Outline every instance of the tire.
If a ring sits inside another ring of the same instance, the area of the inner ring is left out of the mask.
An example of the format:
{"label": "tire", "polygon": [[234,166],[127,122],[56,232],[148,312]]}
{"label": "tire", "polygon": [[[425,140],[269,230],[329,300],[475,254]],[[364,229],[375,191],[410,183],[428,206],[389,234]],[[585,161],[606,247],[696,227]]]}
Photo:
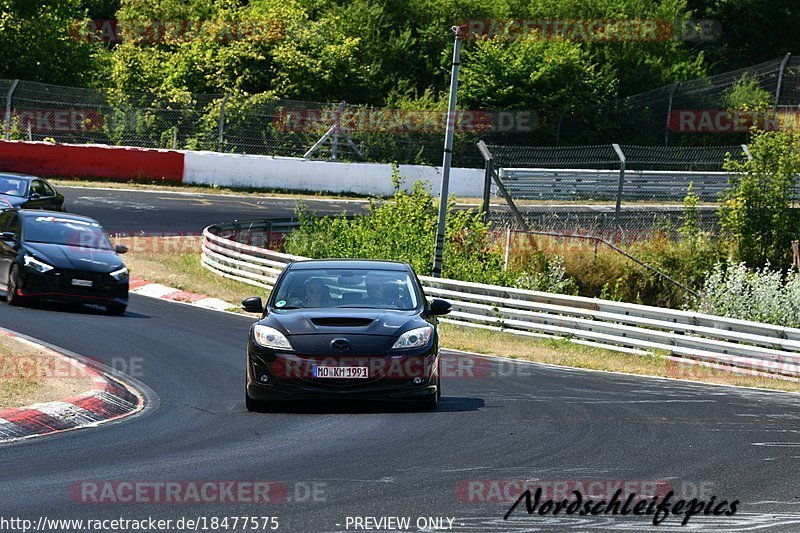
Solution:
{"label": "tire", "polygon": [[19,287],[19,267],[15,264],[10,269],[8,282],[6,296],[6,300],[9,305],[16,306],[21,306],[24,302],[24,297],[18,295],[17,290]]}
{"label": "tire", "polygon": [[115,316],[120,316],[124,314],[126,310],[127,306],[126,304],[108,304],[105,306],[107,314]]}

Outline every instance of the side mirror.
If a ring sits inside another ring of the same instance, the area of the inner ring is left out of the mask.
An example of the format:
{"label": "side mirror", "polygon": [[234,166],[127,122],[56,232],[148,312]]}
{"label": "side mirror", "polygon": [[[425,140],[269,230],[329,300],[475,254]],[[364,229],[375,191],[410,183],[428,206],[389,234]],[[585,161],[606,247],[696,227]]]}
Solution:
{"label": "side mirror", "polygon": [[33,200],[38,199],[42,196],[40,194],[36,192],[32,192],[29,197],[29,198]]}
{"label": "side mirror", "polygon": [[241,302],[242,308],[245,312],[258,313],[263,313],[264,307],[262,301],[260,297],[249,297]]}
{"label": "side mirror", "polygon": [[0,233],[0,240],[7,242],[12,242],[16,240],[16,237],[14,232],[4,232]]}
{"label": "side mirror", "polygon": [[431,301],[429,308],[429,313],[432,315],[444,315],[450,312],[452,307],[451,303],[445,300],[436,298]]}
{"label": "side mirror", "polygon": [[116,245],[114,248],[115,253],[119,254],[123,254],[127,252],[128,252],[128,248],[126,246],[122,245]]}

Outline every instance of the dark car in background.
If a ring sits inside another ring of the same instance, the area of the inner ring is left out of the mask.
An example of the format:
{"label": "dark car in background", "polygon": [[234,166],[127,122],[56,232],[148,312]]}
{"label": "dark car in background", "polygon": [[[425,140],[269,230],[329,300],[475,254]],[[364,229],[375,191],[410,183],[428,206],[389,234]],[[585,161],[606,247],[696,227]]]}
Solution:
{"label": "dark car in background", "polygon": [[0,213],[0,290],[5,290],[7,302],[12,305],[19,305],[29,300],[45,300],[103,305],[110,314],[123,314],[127,308],[129,281],[128,271],[118,255],[128,250],[122,246],[113,247],[98,221],[84,216],[48,211],[8,209]]}
{"label": "dark car in background", "polygon": [[376,400],[408,403],[427,408],[435,408],[441,395],[441,378],[439,368],[438,316],[450,312],[450,303],[437,299],[428,302],[418,279],[409,264],[399,262],[356,260],[311,260],[291,263],[279,276],[265,307],[257,296],[242,302],[245,311],[261,312],[262,316],[250,329],[247,352],[246,405],[249,410],[259,410],[271,402],[322,398]]}
{"label": "dark car in background", "polygon": [[33,209],[44,209],[54,211],[64,211],[64,196],[55,189],[48,181],[35,176],[11,173],[0,173],[0,209],[16,208]]}

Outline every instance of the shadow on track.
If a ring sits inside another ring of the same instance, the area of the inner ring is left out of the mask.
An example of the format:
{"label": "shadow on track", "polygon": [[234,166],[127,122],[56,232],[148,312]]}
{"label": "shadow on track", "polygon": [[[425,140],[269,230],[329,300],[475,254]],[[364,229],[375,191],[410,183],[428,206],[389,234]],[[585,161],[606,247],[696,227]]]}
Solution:
{"label": "shadow on track", "polygon": [[[76,314],[93,315],[99,315],[112,317],[100,306],[88,304],[60,302],[56,302],[37,300],[27,301],[19,307],[24,308]],[[118,318],[142,318],[149,319],[149,316],[136,313],[126,310],[125,314],[116,316]],[[5,300],[5,292],[0,292],[1,297]]]}
{"label": "shadow on track", "polygon": [[[435,414],[450,412],[464,412],[477,411],[484,407],[484,400],[479,398],[463,397],[443,397],[435,410],[429,410],[421,409],[412,404],[394,403],[386,401],[352,400],[306,400],[294,402],[275,402],[253,414],[268,413],[328,414],[340,414],[347,413],[356,414],[401,413]],[[240,409],[245,410],[242,404]]]}

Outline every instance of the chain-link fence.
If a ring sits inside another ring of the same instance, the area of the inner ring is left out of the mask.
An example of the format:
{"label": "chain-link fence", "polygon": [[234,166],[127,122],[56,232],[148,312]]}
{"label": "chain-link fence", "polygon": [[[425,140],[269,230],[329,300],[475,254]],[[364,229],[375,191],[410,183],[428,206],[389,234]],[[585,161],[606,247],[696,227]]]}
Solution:
{"label": "chain-link fence", "polygon": [[[424,164],[441,164],[446,112],[401,110],[319,102],[276,100],[265,95],[180,94],[162,98],[147,94],[119,94],[112,91],[57,86],[26,81],[0,80],[0,96],[2,100],[5,138],[26,140],[52,140],[65,143],[88,143],[163,148],[203,150],[267,155]],[[480,167],[483,161],[474,144],[480,139],[524,143],[528,138],[524,133],[535,125],[535,117],[520,117],[520,111],[458,111],[453,161],[456,166]]]}
{"label": "chain-link fence", "polygon": [[[709,77],[682,82],[611,102],[554,120],[553,143],[561,144],[609,143],[613,142],[668,146],[673,145],[741,144],[747,142],[749,127],[755,125],[768,128],[785,119],[797,126],[796,113],[800,98],[800,58],[787,56],[750,67]],[[773,109],[750,113],[741,113],[741,104],[761,101]]]}
{"label": "chain-link fence", "polygon": [[[24,81],[0,80],[0,98],[5,112],[4,134],[9,138],[149,147],[208,150],[268,155],[441,165],[446,112],[403,110],[318,102],[277,100],[265,94],[241,95],[174,93],[166,96],[58,86]],[[619,100],[569,116],[556,117],[542,111],[459,111],[453,151],[454,166],[481,167],[484,161],[474,145],[479,139],[493,145],[542,146],[517,155],[578,168],[614,168],[618,161],[609,143],[676,147],[746,144],[750,124],[765,128],[800,127],[800,68],[800,59],[787,56],[748,68],[707,78],[683,82]],[[704,157],[707,152],[655,152],[651,162],[644,153],[630,158],[629,169],[640,163],[650,170],[673,170],[694,157]],[[737,100],[743,93],[750,98],[761,98],[773,109],[755,113],[737,111]],[[708,152],[710,164],[699,162],[696,170],[718,161],[717,152]],[[565,151],[547,145],[581,145]],[[629,149],[646,153],[646,147]],[[666,156],[674,153],[675,164]]]}
{"label": "chain-link fence", "polygon": [[604,145],[565,147],[547,147],[487,146],[487,175],[494,174],[494,193],[509,196],[514,206],[495,206],[489,213],[493,221],[514,226],[524,225],[533,230],[586,234],[605,237],[617,237],[620,232],[628,237],[651,233],[654,228],[673,230],[680,226],[684,213],[683,200],[691,193],[698,198],[697,217],[701,227],[712,230],[716,223],[716,204],[728,188],[728,177],[722,168],[727,159],[743,159],[749,157],[746,145],[700,147],[657,147],[613,144]]}

